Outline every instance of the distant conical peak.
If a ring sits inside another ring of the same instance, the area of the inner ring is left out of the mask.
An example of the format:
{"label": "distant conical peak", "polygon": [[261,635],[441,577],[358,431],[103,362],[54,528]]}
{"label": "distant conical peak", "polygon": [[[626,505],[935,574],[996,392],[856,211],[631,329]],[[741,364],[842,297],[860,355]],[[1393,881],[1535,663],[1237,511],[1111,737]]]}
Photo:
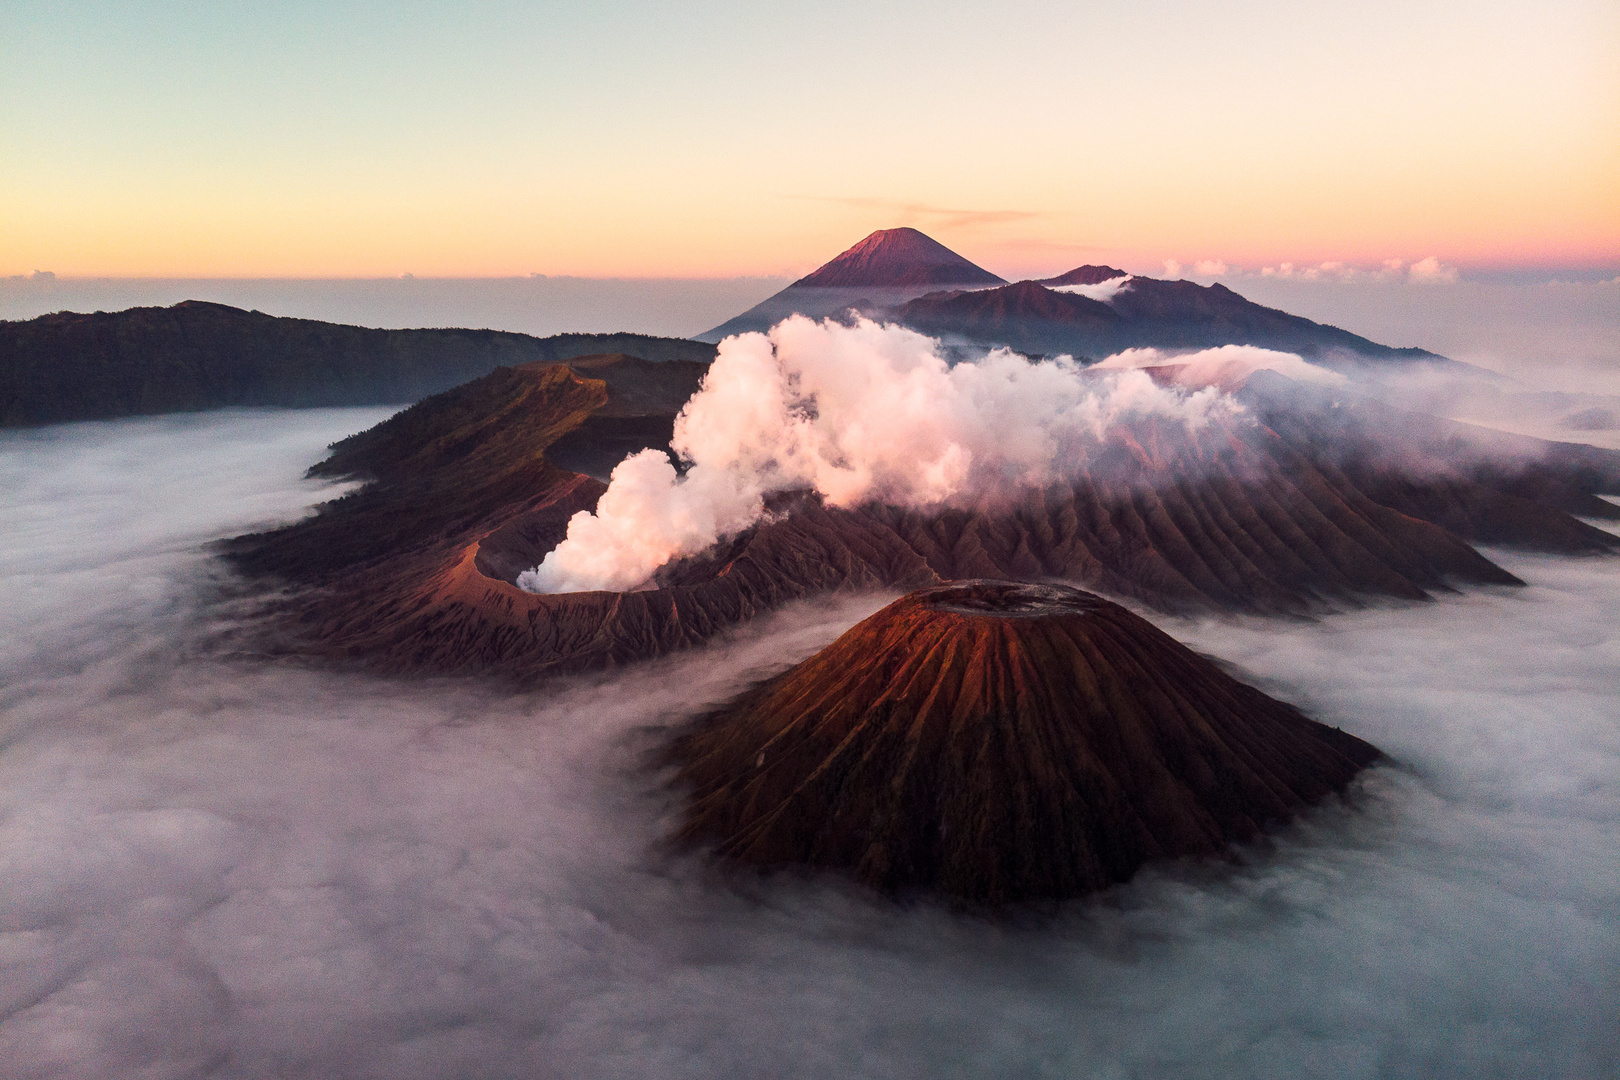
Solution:
{"label": "distant conical peak", "polygon": [[898,287],[940,285],[996,285],[1005,283],[1003,279],[978,266],[916,229],[903,227],[876,231],[815,271],[794,283],[795,287]]}

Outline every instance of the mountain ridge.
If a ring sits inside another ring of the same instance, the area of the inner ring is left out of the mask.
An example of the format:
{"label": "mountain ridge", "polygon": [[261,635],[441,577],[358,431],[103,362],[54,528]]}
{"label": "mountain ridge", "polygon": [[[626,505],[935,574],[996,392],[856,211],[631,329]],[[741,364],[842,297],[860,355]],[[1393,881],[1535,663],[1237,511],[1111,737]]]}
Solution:
{"label": "mountain ridge", "polygon": [[627,333],[557,335],[547,338],[487,329],[377,329],[265,314],[194,299],[168,307],[140,307],[114,313],[61,312],[23,321],[0,321],[0,428],[232,407],[315,407],[406,404],[462,384],[500,367],[600,353],[632,353],[648,360],[708,361],[714,346],[693,341]]}
{"label": "mountain ridge", "polygon": [[1107,266],[1087,264],[1053,277],[1041,279],[1036,279],[1036,283],[1045,286],[1094,285],[1124,277],[1130,276],[1126,271]]}
{"label": "mountain ridge", "polygon": [[[1374,361],[1417,361],[1457,364],[1425,349],[1388,347],[1342,329],[1254,303],[1224,285],[1133,276],[1105,301],[1054,289],[1033,279],[980,290],[941,290],[909,300],[890,313],[896,321],[926,334],[1040,355],[1068,354],[1094,360],[1131,348],[1200,349],[1232,344],[1264,347],[1326,362],[1345,356]],[[1096,277],[1112,268],[1083,267],[1059,277]]]}
{"label": "mountain ridge", "polygon": [[[793,313],[813,318],[846,318],[852,313],[882,321],[897,322],[957,346],[1006,347],[1033,355],[1067,354],[1094,361],[1128,348],[1197,349],[1233,344],[1287,350],[1316,360],[1341,355],[1368,360],[1456,363],[1424,349],[1386,346],[1343,329],[1256,304],[1224,285],[1136,276],[1113,266],[1086,264],[1048,278],[1007,282],[912,228],[876,231],[824,265],[741,314],[697,336],[714,343],[734,334],[765,331]],[[1070,286],[1093,286],[1128,278],[1106,301],[1062,290]]]}

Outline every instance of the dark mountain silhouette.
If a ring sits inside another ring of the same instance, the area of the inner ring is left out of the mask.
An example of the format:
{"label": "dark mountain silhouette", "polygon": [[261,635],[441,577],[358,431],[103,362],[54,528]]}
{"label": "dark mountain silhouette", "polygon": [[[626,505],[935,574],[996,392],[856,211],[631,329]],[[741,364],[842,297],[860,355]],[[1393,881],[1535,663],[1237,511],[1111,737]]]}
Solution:
{"label": "dark mountain silhouette", "polygon": [[1376,748],[1241,683],[1134,614],[1095,595],[1064,586],[966,580],[913,592],[857,625],[820,653],[696,722],[668,751],[689,798],[680,837],[709,844],[727,861],[766,867],[795,865],[840,869],[883,891],[926,889],[982,904],[1074,897],[1128,880],[1147,860],[1217,854],[1338,790],[1380,755]]}
{"label": "dark mountain silhouette", "polygon": [[649,360],[708,361],[714,348],[696,342],[631,334],[566,334],[544,339],[508,332],[456,329],[381,330],[266,315],[211,303],[188,301],[166,308],[136,308],[116,313],[58,313],[27,321],[0,322],[0,428],[235,406],[340,406],[408,403],[466,382],[500,366],[562,359],[595,353],[628,351]]}
{"label": "dark mountain silhouette", "polygon": [[[1134,277],[1106,302],[1054,291],[1042,283],[1027,281],[992,289],[933,292],[902,304],[892,314],[896,320],[927,334],[1043,355],[1067,354],[1095,360],[1131,347],[1192,349],[1244,343],[1289,352],[1330,363],[1341,357],[1380,361],[1422,361],[1454,363],[1422,349],[1386,347],[1346,331],[1253,303],[1222,285],[1201,286],[1193,282]],[[1096,279],[1111,268],[1082,267],[1048,283],[1068,278]]]}
{"label": "dark mountain silhouette", "polygon": [[524,679],[648,658],[693,645],[788,601],[836,590],[913,589],[952,579],[1066,580],[1166,611],[1305,615],[1382,596],[1415,602],[1466,583],[1514,585],[1518,581],[1468,545],[1469,538],[1551,552],[1598,553],[1614,550],[1616,539],[1573,518],[1620,488],[1620,454],[1522,440],[1505,466],[1444,465],[1485,459],[1452,452],[1438,427],[1422,442],[1412,420],[1288,401],[1245,390],[1256,424],[1237,419],[1190,434],[1177,423],[1147,423],[1114,433],[1066,483],[955,508],[826,507],[808,493],[783,493],[767,520],[699,555],[671,564],[643,592],[536,595],[517,589],[514,580],[560,542],[575,511],[593,508],[604,486],[559,462],[590,461],[602,477],[616,454],[666,445],[676,412],[702,375],[698,364],[675,381],[672,366],[607,358],[509,369],[433,398],[342,444],[313,473],[371,479],[371,484],[291,526],[230,541],[224,551],[244,572],[317,588],[294,597],[277,626],[292,633],[277,647],[361,660],[391,670],[502,671]]}
{"label": "dark mountain silhouette", "polygon": [[731,334],[765,330],[795,312],[813,317],[838,316],[852,308],[877,315],[910,298],[943,286],[991,286],[1005,283],[1003,279],[978,266],[913,228],[878,230],[805,277],[746,312],[697,337],[714,343]]}

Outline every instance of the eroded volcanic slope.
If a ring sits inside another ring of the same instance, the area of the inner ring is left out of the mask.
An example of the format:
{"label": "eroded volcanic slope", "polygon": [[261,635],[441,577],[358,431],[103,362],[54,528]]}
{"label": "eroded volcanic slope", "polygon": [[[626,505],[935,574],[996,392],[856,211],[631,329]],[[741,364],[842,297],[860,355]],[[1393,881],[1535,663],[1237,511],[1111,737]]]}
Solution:
{"label": "eroded volcanic slope", "polygon": [[237,538],[225,546],[226,555],[245,571],[349,591],[362,579],[381,596],[392,593],[422,570],[437,571],[445,558],[459,559],[471,537],[484,541],[485,553],[471,558],[496,578],[514,576],[528,565],[512,568],[501,561],[501,539],[521,532],[525,543],[550,547],[565,535],[568,516],[595,506],[610,470],[628,451],[668,444],[679,408],[695,392],[708,365],[682,361],[651,362],[617,353],[557,363],[540,362],[502,369],[407,408],[377,426],[335,444],[329,457],[310,469],[310,476],[368,480],[363,489],[322,506],[314,517],[285,529]]}
{"label": "eroded volcanic slope", "polygon": [[1364,423],[1347,407],[1327,419],[1252,401],[1250,414],[1190,437],[1176,424],[1143,424],[1117,432],[1062,484],[965,509],[828,508],[807,493],[780,496],[770,521],[659,572],[654,589],[545,596],[523,592],[512,583],[565,536],[568,519],[600,498],[607,466],[625,451],[667,444],[675,417],[705,367],[603,357],[506,369],[423,402],[337,446],[315,475],[367,477],[371,484],[292,526],[230,541],[224,551],[243,571],[303,586],[282,622],[292,649],[410,671],[503,671],[525,679],[637,660],[686,648],[787,601],[836,590],[915,589],[950,579],[1066,580],[1163,610],[1305,614],[1381,596],[1417,601],[1458,584],[1514,584],[1518,580],[1472,548],[1468,539],[1578,554],[1612,551],[1616,540],[1570,515],[1607,506],[1594,493],[1620,491],[1620,454],[1538,444],[1515,465],[1441,467],[1444,460],[1389,446],[1388,423]]}
{"label": "eroded volcanic slope", "polygon": [[166,308],[135,308],[115,313],[57,313],[26,321],[0,322],[0,428],[235,406],[313,407],[407,403],[451,388],[505,365],[566,359],[582,355],[629,351],[648,359],[707,363],[715,349],[697,342],[632,334],[564,334],[542,339],[516,333],[460,329],[384,330],[273,316],[212,303],[189,301]]}
{"label": "eroded volcanic slope", "polygon": [[1342,731],[1327,727],[1231,677],[1131,612],[1094,595],[1063,586],[967,581],[912,592],[859,624],[821,652],[698,721],[668,751],[689,798],[680,836],[712,846],[726,860],[764,867],[795,865],[840,869],[883,891],[926,889],[987,904],[1078,896],[1128,879],[1149,859],[1215,855],[1345,786],[1380,751]]}

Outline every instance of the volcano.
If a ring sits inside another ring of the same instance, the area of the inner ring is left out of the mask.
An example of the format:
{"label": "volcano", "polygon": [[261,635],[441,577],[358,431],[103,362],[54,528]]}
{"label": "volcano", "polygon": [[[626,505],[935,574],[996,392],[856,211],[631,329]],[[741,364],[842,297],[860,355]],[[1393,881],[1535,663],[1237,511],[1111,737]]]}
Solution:
{"label": "volcano", "polygon": [[1519,439],[1482,459],[1463,427],[1375,409],[1259,371],[1238,393],[1256,422],[1229,418],[1195,435],[1176,425],[1140,423],[1097,447],[1068,480],[1049,487],[1006,492],[986,505],[917,508],[825,506],[809,492],[783,493],[766,519],[704,552],[669,564],[641,591],[538,595],[516,588],[516,578],[564,539],[571,515],[597,506],[608,470],[627,452],[668,446],[677,413],[705,375],[702,364],[602,356],[508,368],[429,399],[334,447],[312,476],[367,480],[367,485],[289,526],[224,542],[223,552],[241,572],[295,586],[285,618],[274,620],[273,646],[405,672],[505,672],[523,681],[641,660],[688,648],[789,601],[837,591],[910,590],[961,579],[1062,580],[1163,611],[1305,616],[1385,597],[1414,602],[1466,584],[1513,585],[1519,581],[1469,545],[1473,541],[1541,551],[1595,554],[1616,550],[1615,538],[1572,515],[1614,520],[1620,512],[1601,495],[1620,492],[1620,453]]}
{"label": "volcano", "polygon": [[876,231],[816,270],[746,312],[701,335],[698,340],[716,342],[729,335],[751,331],[762,331],[794,313],[817,317],[841,315],[852,308],[867,313],[878,314],[906,301],[939,288],[976,288],[1006,284],[1005,280],[975,264],[914,228],[899,228]]}
{"label": "volcano", "polygon": [[799,865],[842,870],[883,891],[926,889],[984,905],[1072,897],[1128,880],[1148,860],[1217,854],[1339,790],[1381,752],[1238,681],[1136,615],[1095,595],[1064,586],[967,580],[912,592],[859,624],[820,653],[700,720],[669,751],[691,796],[679,837],[709,844],[726,860],[765,867]]}
{"label": "volcano", "polygon": [[1011,284],[912,228],[879,230],[759,305],[697,337],[700,341],[717,342],[729,335],[766,330],[788,316],[841,317],[852,311],[878,320],[898,322],[928,334],[969,346],[1007,347],[1032,355],[1066,354],[1096,360],[1128,348],[1198,349],[1233,344],[1246,344],[1293,352],[1328,363],[1338,357],[1455,364],[1423,349],[1385,346],[1348,331],[1257,304],[1222,285],[1134,276],[1106,301],[1054,290],[1070,286],[1087,286],[1128,277],[1124,269],[1086,264],[1054,277]]}
{"label": "volcano", "polygon": [[815,271],[794,283],[795,288],[893,287],[951,285],[1005,285],[1003,279],[976,265],[916,229],[897,228],[876,231]]}

